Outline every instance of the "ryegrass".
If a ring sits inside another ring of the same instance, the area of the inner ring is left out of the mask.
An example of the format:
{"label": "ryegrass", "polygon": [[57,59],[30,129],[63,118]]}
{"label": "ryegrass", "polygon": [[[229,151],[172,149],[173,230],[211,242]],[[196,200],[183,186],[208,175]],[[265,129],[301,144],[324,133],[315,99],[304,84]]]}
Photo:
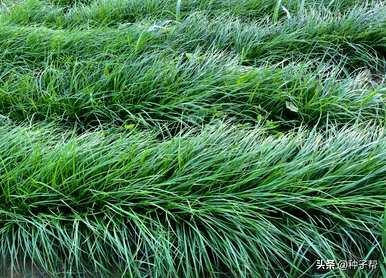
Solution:
{"label": "ryegrass", "polygon": [[[13,277],[248,277],[379,277],[386,274],[385,238],[386,168],[386,39],[386,7],[382,1],[336,0],[245,0],[241,1],[111,0],[2,0],[0,8],[0,276]],[[316,270],[316,260],[362,260],[378,260],[376,269],[336,269],[323,273]]]}
{"label": "ryegrass", "polygon": [[[67,124],[79,123],[84,129],[104,123],[153,125],[166,124],[199,125],[220,117],[234,118],[239,122],[254,122],[263,118],[281,122],[284,128],[302,124],[313,125],[320,122],[323,126],[328,119],[339,124],[350,122],[374,120],[383,125],[385,118],[384,101],[385,97],[384,74],[381,70],[385,59],[369,52],[347,50],[340,56],[327,48],[318,53],[315,46],[305,45],[301,48],[291,50],[280,44],[281,40],[293,48],[294,44],[285,38],[289,32],[279,32],[269,40],[270,35],[253,31],[256,25],[244,30],[239,23],[230,24],[229,30],[217,29],[204,20],[202,26],[208,26],[213,34],[225,34],[223,38],[212,35],[200,27],[189,27],[197,24],[185,24],[177,28],[168,26],[134,25],[127,28],[78,30],[54,30],[43,27],[25,27],[5,25],[0,27],[0,44],[3,48],[0,87],[0,113],[19,121],[33,117],[38,120],[60,120]],[[359,38],[368,34],[365,28],[377,30],[380,23],[373,19],[366,28],[358,23],[359,32],[351,32]],[[259,54],[254,53],[256,67],[244,66],[251,62],[244,57],[249,57],[257,47],[253,45],[261,45]],[[380,35],[374,31],[375,37],[373,46],[382,45]],[[367,39],[362,46],[344,41],[344,45],[366,49]],[[358,66],[358,61],[368,65],[373,72]],[[191,23],[204,17],[195,16],[186,20]],[[324,50],[326,56],[324,62],[319,59]],[[193,38],[203,35],[201,43]],[[295,34],[303,36],[300,28]],[[261,42],[253,36],[262,36]],[[347,70],[347,65],[357,70]],[[232,48],[236,53],[227,53]],[[311,40],[306,37],[300,41]]]}
{"label": "ryegrass", "polygon": [[329,121],[341,124],[349,122],[374,120],[383,125],[386,119],[385,108],[385,84],[375,84],[367,72],[343,79],[338,78],[340,72],[335,66],[319,66],[312,63],[282,66],[278,65],[255,68],[240,66],[236,59],[228,58],[220,53],[194,53],[177,55],[170,55],[159,53],[148,53],[141,55],[127,53],[125,59],[113,58],[107,61],[76,60],[70,57],[65,60],[55,61],[47,61],[43,68],[36,69],[29,67],[3,65],[4,71],[0,85],[0,113],[20,122],[27,118],[53,121],[57,119],[70,126],[77,122],[83,128],[95,127],[101,124],[116,125],[130,124],[145,126],[172,125],[195,126],[207,123],[216,118],[228,118],[240,123],[254,123],[264,118],[277,122],[285,129],[303,124],[312,126],[318,123],[322,126]]}
{"label": "ryegrass", "polygon": [[[252,65],[270,62],[274,63],[291,60],[293,61],[313,59],[317,58],[342,64],[351,70],[362,67],[366,67],[376,72],[384,72],[386,67],[385,57],[386,17],[386,7],[381,4],[374,6],[359,8],[353,10],[343,15],[339,15],[318,11],[310,11],[302,15],[281,21],[276,24],[263,21],[244,21],[228,15],[221,15],[214,18],[204,13],[195,13],[180,22],[147,20],[130,25],[124,25],[112,30],[100,27],[85,31],[73,30],[61,30],[13,26],[6,20],[0,27],[3,35],[0,42],[1,47],[13,49],[9,54],[15,58],[18,49],[24,52],[21,58],[31,52],[35,55],[48,55],[52,52],[65,53],[69,51],[73,54],[94,56],[107,51],[113,52],[132,47],[144,51],[150,48],[155,49],[171,49],[178,51],[192,52],[198,47],[208,50],[212,48],[229,51],[240,56],[244,64]],[[100,38],[101,33],[106,33],[106,38]],[[45,10],[40,12],[49,15]],[[36,18],[42,18],[39,13]],[[58,19],[54,14],[53,18]]]}
{"label": "ryegrass", "polygon": [[49,1],[35,0],[25,0],[23,1],[4,1],[7,8],[5,13],[5,18],[14,22],[33,23],[45,23],[50,25],[69,26],[80,24],[94,25],[98,26],[103,25],[114,25],[119,23],[136,22],[148,18],[167,20],[179,20],[184,18],[197,11],[205,11],[214,16],[226,12],[242,18],[258,19],[264,17],[276,21],[281,18],[286,18],[300,15],[302,17],[307,10],[318,10],[330,12],[344,13],[359,6],[379,5],[382,1],[373,0],[369,1],[353,0],[341,0],[337,1],[325,0],[309,1],[311,0],[302,0],[298,1],[290,0],[279,1],[275,0],[229,0],[225,1],[219,0],[212,1],[204,0],[187,1],[165,0],[63,0],[53,0]]}
{"label": "ryegrass", "polygon": [[225,50],[229,49],[241,55],[244,64],[258,64],[270,62],[280,62],[288,60],[320,58],[327,60],[343,61],[351,68],[365,67],[378,69],[385,72],[386,24],[386,9],[383,5],[373,9],[356,9],[343,16],[330,15],[317,12],[311,12],[305,16],[287,20],[279,24],[273,25],[265,23],[245,23],[237,19],[233,19],[228,16],[223,16],[212,20],[199,14],[191,16],[181,23],[175,39],[187,49],[196,47],[197,45]]}
{"label": "ryegrass", "polygon": [[131,276],[172,277],[176,275],[187,277],[217,276],[220,272],[239,277],[280,273],[285,270],[290,271],[294,277],[304,272],[314,273],[316,259],[379,258],[384,204],[386,200],[386,157],[385,132],[372,126],[345,128],[341,130],[330,129],[325,132],[308,131],[292,131],[281,137],[267,136],[262,128],[244,129],[221,124],[159,142],[154,133],[108,134],[101,132],[88,133],[78,137],[60,133],[47,127],[19,127],[4,125],[0,128],[1,189],[1,248],[3,257],[20,263],[29,258],[41,269],[52,274],[74,274],[86,271],[104,276],[111,270]]}

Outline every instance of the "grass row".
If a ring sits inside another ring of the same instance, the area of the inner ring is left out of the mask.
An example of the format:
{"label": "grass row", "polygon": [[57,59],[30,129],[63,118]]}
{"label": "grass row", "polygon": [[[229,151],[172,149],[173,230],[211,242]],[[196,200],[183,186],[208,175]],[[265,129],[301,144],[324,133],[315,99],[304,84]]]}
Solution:
{"label": "grass row", "polygon": [[[338,130],[331,126],[324,132],[308,131],[292,131],[281,137],[267,136],[262,128],[247,129],[220,124],[189,132],[165,141],[157,141],[155,132],[123,134],[104,132],[87,133],[80,136],[59,133],[54,129],[42,126],[18,127],[3,123],[0,128],[0,228],[2,260],[12,267],[23,268],[23,263],[32,260],[36,267],[52,275],[111,275],[110,270],[133,277],[173,277],[177,275],[185,277],[216,277],[225,274],[240,277],[287,274],[294,278],[303,274],[314,275],[316,259],[348,260],[354,258],[380,259],[382,255],[381,241],[384,205],[386,200],[386,148],[385,131],[371,126],[345,128]],[[349,277],[360,277],[366,273],[375,277],[381,275],[379,267],[373,272],[359,269]]]}
{"label": "grass row", "polygon": [[198,47],[207,50],[212,48],[222,51],[228,51],[240,56],[244,64],[253,65],[265,63],[271,63],[315,59],[331,60],[341,64],[352,70],[364,67],[370,68],[373,72],[384,72],[386,65],[385,55],[386,51],[386,6],[380,5],[372,8],[356,9],[347,14],[340,16],[318,12],[313,12],[304,17],[297,17],[274,24],[263,22],[245,22],[235,17],[221,16],[212,19],[207,14],[196,13],[179,22],[162,21],[164,22],[147,21],[130,25],[123,25],[114,29],[108,29],[100,27],[86,30],[58,30],[41,27],[27,27],[15,26],[6,23],[0,24],[0,46],[5,50],[3,56],[30,61],[42,59],[48,55],[67,55],[96,57],[106,53],[121,55],[130,48],[139,51],[145,51],[149,49],[172,49],[176,51],[192,52]]}
{"label": "grass row", "polygon": [[[385,121],[385,26],[386,9],[380,4],[377,8],[359,8],[339,17],[318,12],[276,24],[243,22],[235,18],[218,17],[214,19],[202,13],[194,14],[180,23],[156,23],[149,21],[117,28],[94,28],[87,30],[55,30],[41,26],[25,27],[6,24],[0,24],[1,67],[0,84],[0,113],[18,121],[29,119],[61,121],[70,124],[77,123],[84,129],[102,124],[155,126],[160,124],[185,126],[198,125],[209,122],[215,118],[232,118],[239,122],[253,123],[263,118],[280,122],[283,128],[298,126],[303,123],[310,125],[331,121],[338,124],[350,122],[374,120],[381,124]],[[295,66],[291,60],[300,64]]]}
{"label": "grass row", "polygon": [[5,63],[0,66],[0,113],[18,122],[28,119],[54,121],[59,121],[71,126],[75,123],[83,130],[103,124],[149,127],[164,125],[175,128],[201,125],[216,119],[228,118],[240,123],[255,123],[263,118],[275,122],[275,128],[286,129],[304,124],[311,126],[318,124],[322,127],[329,122],[340,124],[368,121],[374,121],[384,126],[386,120],[385,107],[386,89],[384,83],[377,84],[366,71],[340,79],[341,71],[339,67],[313,63],[252,67],[241,66],[238,60],[220,53],[197,52],[177,55],[166,52],[148,52],[140,55],[135,52],[127,53],[124,57],[116,57],[102,61],[86,59],[77,61],[74,57],[52,58],[47,60],[42,68],[29,67],[25,65],[15,66],[15,63]]}
{"label": "grass row", "polygon": [[242,0],[244,1],[232,0],[225,1],[217,0],[213,1],[203,0],[187,1],[183,0],[179,1],[173,0],[96,0],[92,1],[88,0],[75,1],[71,0],[54,0],[50,1],[34,0],[25,0],[21,1],[4,1],[3,18],[14,22],[33,23],[44,23],[57,26],[66,27],[82,24],[93,25],[112,25],[125,22],[136,22],[148,18],[152,18],[166,20],[180,20],[194,12],[201,11],[206,11],[215,16],[225,11],[239,17],[259,19],[265,17],[274,22],[282,18],[305,14],[309,10],[313,10],[317,9],[329,12],[338,12],[343,13],[359,6],[375,5],[382,2],[374,0],[369,1],[351,0],[338,0],[334,1],[326,0],[319,0],[315,1],[305,0],[279,0],[275,1],[267,0]]}
{"label": "grass row", "polygon": [[251,65],[265,63],[305,60],[316,58],[335,61],[337,63],[343,63],[352,70],[362,67],[367,67],[376,71],[385,72],[386,34],[386,5],[371,9],[356,9],[345,15],[341,16],[321,13],[318,11],[312,12],[305,17],[299,17],[281,22],[275,25],[264,23],[243,22],[239,19],[226,16],[221,16],[213,20],[199,14],[190,16],[178,26],[178,32],[172,35],[171,41],[179,46],[182,45],[184,49],[192,49],[198,45],[207,48],[213,47],[217,49],[232,51],[240,55],[243,63]]}

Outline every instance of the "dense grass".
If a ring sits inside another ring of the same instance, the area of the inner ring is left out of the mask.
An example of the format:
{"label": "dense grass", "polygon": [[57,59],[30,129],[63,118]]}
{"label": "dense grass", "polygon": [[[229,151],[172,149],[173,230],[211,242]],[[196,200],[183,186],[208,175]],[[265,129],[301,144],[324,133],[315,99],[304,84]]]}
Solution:
{"label": "dense grass", "polygon": [[[383,73],[385,69],[386,38],[386,6],[372,9],[357,9],[343,16],[337,16],[315,12],[311,12],[305,17],[299,17],[285,21],[280,24],[272,25],[264,23],[245,23],[237,19],[233,19],[226,16],[210,20],[206,17],[193,15],[181,24],[177,37],[185,47],[200,45],[208,47],[213,46],[219,49],[231,49],[242,56],[243,62],[249,64],[272,62],[280,62],[295,59],[306,59],[321,57],[328,60],[343,61],[351,68],[365,67],[374,68],[378,67]],[[375,58],[380,58],[379,66]]]}
{"label": "dense grass", "polygon": [[96,25],[113,25],[119,23],[136,22],[145,18],[149,18],[167,20],[180,20],[193,13],[199,11],[209,12],[213,16],[226,12],[239,17],[257,19],[265,17],[275,21],[281,18],[287,18],[292,16],[303,15],[309,10],[313,10],[317,9],[326,12],[335,12],[344,13],[356,7],[372,5],[381,3],[381,1],[373,0],[369,1],[353,0],[342,0],[338,1],[324,0],[305,0],[301,1],[289,0],[278,1],[264,0],[229,0],[225,1],[219,0],[202,0],[186,1],[164,0],[56,0],[47,1],[37,0],[13,1],[5,0],[4,17],[8,20],[15,22],[32,23],[45,23],[50,25],[63,26],[71,26],[79,24]]}
{"label": "dense grass", "polygon": [[[248,29],[236,22],[229,25],[229,30],[217,29],[204,19],[203,24],[193,24],[203,19],[202,15],[194,16],[178,27],[157,27],[141,24],[119,29],[54,30],[43,27],[25,27],[6,25],[0,26],[0,44],[4,50],[1,56],[3,74],[0,83],[0,112],[18,121],[29,118],[53,120],[58,119],[67,124],[78,123],[85,128],[101,124],[133,124],[150,125],[167,124],[198,125],[219,117],[235,118],[240,122],[254,122],[262,117],[277,121],[285,128],[303,123],[313,125],[319,122],[325,125],[327,118],[338,124],[359,121],[376,120],[383,125],[385,117],[384,59],[375,53],[365,51],[370,37],[374,37],[373,47],[384,46],[382,22],[375,20],[369,20],[363,15],[360,20],[353,12],[341,25],[341,32],[347,32],[364,39],[363,43],[343,42],[353,50],[346,49],[341,55],[328,50],[335,40],[316,39],[315,46],[303,44],[302,48],[285,49],[311,39],[306,37],[300,40],[296,36],[305,36],[302,27],[292,35],[279,25],[267,33],[254,31],[258,27],[251,25]],[[320,20],[319,30],[309,31],[311,38],[320,30],[329,31],[334,25]],[[358,22],[359,33],[345,27],[354,17]],[[245,67],[252,52],[257,51],[253,56],[257,67]],[[316,44],[326,44],[326,48],[318,53]],[[226,55],[230,47],[237,52]],[[357,63],[367,64],[370,71]],[[307,28],[313,28],[312,22],[311,18]],[[356,69],[350,73],[346,66]],[[333,34],[326,32],[326,36],[337,37]],[[295,36],[292,43],[287,36]],[[193,38],[201,36],[200,43]],[[325,55],[324,62],[319,59],[321,55]],[[297,66],[291,60],[301,62]],[[208,30],[214,33],[203,35]],[[210,26],[207,30],[202,26]],[[205,46],[204,42],[212,42]]]}
{"label": "dense grass", "polygon": [[384,85],[372,84],[371,76],[365,73],[343,79],[338,79],[339,71],[333,66],[316,66],[312,63],[294,65],[253,68],[240,66],[236,59],[230,59],[220,53],[204,54],[197,52],[189,55],[185,54],[175,56],[159,53],[133,54],[122,59],[117,58],[106,61],[76,60],[69,58],[59,62],[47,61],[43,69],[34,69],[30,67],[3,65],[4,72],[0,86],[0,112],[19,122],[27,118],[38,120],[52,120],[59,119],[64,123],[71,125],[77,123],[86,128],[97,126],[102,123],[115,125],[130,124],[138,124],[142,126],[165,124],[169,126],[176,124],[186,126],[194,126],[209,122],[215,118],[229,118],[241,123],[253,123],[263,118],[278,122],[283,128],[304,124],[313,125],[319,122],[323,126],[328,120],[341,124],[349,122],[374,120],[384,125],[386,117],[384,103],[386,91]]}
{"label": "dense grass", "polygon": [[326,132],[306,131],[291,132],[279,138],[265,135],[262,129],[243,130],[222,124],[162,141],[157,141],[154,133],[108,134],[102,132],[90,133],[77,137],[59,134],[54,130],[44,127],[27,128],[2,125],[0,130],[1,188],[1,248],[3,257],[23,262],[24,258],[32,258],[38,266],[49,272],[70,272],[86,271],[104,273],[111,269],[138,277],[147,273],[153,277],[171,277],[177,274],[186,277],[214,276],[216,272],[224,272],[239,277],[267,273],[279,273],[284,270],[291,271],[292,277],[305,271],[312,273],[313,258],[347,259],[353,257],[380,258],[383,205],[386,200],[386,148],[385,131],[366,125],[367,132],[357,128],[331,129]]}
{"label": "dense grass", "polygon": [[[312,277],[379,277],[386,275],[386,185],[386,7],[383,1],[335,0],[228,0],[142,0],[3,0],[0,6],[0,277],[41,277]],[[316,271],[316,260],[377,260],[378,266],[372,271],[367,269],[335,270],[323,273]]]}
{"label": "dense grass", "polygon": [[[344,62],[351,70],[361,67],[367,67],[378,72],[385,72],[386,34],[386,7],[382,5],[377,5],[373,7],[358,8],[343,15],[331,14],[327,12],[314,11],[274,24],[259,21],[245,22],[240,19],[223,15],[212,18],[206,14],[198,13],[193,14],[180,22],[160,22],[148,21],[128,26],[124,25],[114,30],[99,29],[86,31],[66,31],[41,28],[24,28],[1,25],[3,35],[0,42],[3,47],[12,47],[12,51],[9,55],[16,56],[18,49],[31,55],[46,55],[52,52],[59,53],[65,53],[94,56],[102,51],[120,51],[131,47],[141,51],[151,48],[173,49],[191,52],[198,47],[208,49],[213,48],[230,51],[240,55],[244,64],[259,64],[263,63],[315,58],[322,58],[340,63]],[[107,34],[105,38],[98,37],[102,32]],[[93,32],[95,37],[89,37]]]}

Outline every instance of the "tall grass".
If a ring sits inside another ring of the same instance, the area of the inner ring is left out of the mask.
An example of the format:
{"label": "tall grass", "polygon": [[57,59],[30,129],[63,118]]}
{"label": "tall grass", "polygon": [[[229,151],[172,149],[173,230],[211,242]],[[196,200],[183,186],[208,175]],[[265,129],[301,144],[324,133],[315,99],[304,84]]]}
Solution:
{"label": "tall grass", "polygon": [[154,24],[150,21],[115,28],[95,28],[83,30],[56,30],[44,27],[24,27],[6,24],[0,26],[1,65],[0,88],[0,112],[18,121],[28,119],[60,121],[72,125],[77,122],[84,129],[102,124],[123,124],[149,126],[167,125],[192,126],[209,122],[214,118],[232,118],[239,122],[253,123],[263,118],[279,122],[284,129],[303,124],[311,126],[321,122],[321,127],[329,120],[339,124],[350,122],[374,120],[383,125],[385,118],[385,89],[384,24],[385,10],[380,5],[380,9],[358,9],[340,18],[316,13],[275,25],[242,22],[236,19],[221,17],[213,19],[203,14],[196,14],[179,23]]}
{"label": "tall grass", "polygon": [[173,55],[166,53],[154,52],[141,55],[133,54],[104,61],[78,60],[71,58],[47,60],[43,67],[17,66],[6,64],[0,67],[4,73],[1,77],[0,88],[0,113],[20,122],[26,119],[60,121],[71,126],[76,123],[85,128],[95,127],[101,124],[116,125],[130,124],[144,126],[195,126],[207,123],[213,119],[228,118],[240,123],[254,123],[264,118],[274,121],[283,129],[304,124],[311,126],[319,123],[321,127],[329,121],[339,124],[369,121],[375,121],[383,125],[386,119],[385,108],[385,84],[375,84],[366,72],[340,79],[340,69],[334,66],[320,65],[313,63],[269,66],[256,68],[240,66],[237,59],[227,57],[221,53],[204,53],[200,52],[178,55]]}
{"label": "tall grass", "polygon": [[[263,21],[246,21],[227,15],[220,15],[213,18],[206,13],[195,13],[180,22],[147,20],[128,25],[123,25],[112,30],[100,27],[94,29],[82,31],[78,30],[55,30],[43,28],[13,26],[5,23],[0,25],[2,37],[0,43],[1,47],[12,48],[10,55],[16,56],[18,49],[25,52],[24,56],[31,51],[40,55],[46,55],[53,51],[65,51],[69,49],[74,55],[97,55],[106,51],[121,51],[130,47],[139,47],[142,51],[149,48],[158,49],[170,49],[191,52],[198,47],[206,49],[215,48],[219,50],[232,52],[240,56],[245,64],[253,65],[267,63],[274,63],[291,60],[296,61],[300,59],[304,61],[316,58],[343,64],[351,71],[364,66],[376,72],[384,72],[386,67],[385,48],[386,30],[385,26],[386,14],[386,7],[380,4],[374,7],[358,8],[344,15],[339,15],[318,11],[309,11],[299,18],[299,16],[273,24]],[[101,39],[101,33],[105,33],[106,37]],[[85,26],[76,23],[77,27]],[[54,14],[53,19],[58,19]],[[37,17],[42,18],[39,13]]]}
{"label": "tall grass", "polygon": [[303,273],[315,273],[315,259],[379,258],[381,254],[381,239],[384,204],[386,200],[386,157],[385,132],[372,126],[344,128],[339,131],[330,126],[326,132],[306,131],[293,131],[279,138],[266,135],[262,128],[242,129],[222,124],[211,126],[164,141],[158,141],[153,133],[110,134],[105,132],[88,133],[81,136],[65,135],[47,127],[19,127],[3,124],[0,130],[1,188],[0,227],[2,257],[12,266],[23,268],[23,262],[32,260],[35,266],[48,273],[65,275],[90,274],[108,275],[113,268],[117,273],[132,276],[172,277],[176,275],[187,277],[214,277],[226,273],[233,276],[241,277],[292,272],[292,278]]}
{"label": "tall grass", "polygon": [[270,62],[280,62],[288,60],[319,58],[327,60],[344,61],[352,70],[362,66],[385,72],[386,6],[381,6],[373,9],[356,9],[345,15],[339,16],[312,11],[303,17],[298,17],[275,24],[260,22],[244,22],[238,18],[223,16],[213,19],[201,14],[196,14],[189,17],[178,26],[179,31],[172,35],[172,41],[179,45],[183,44],[184,49],[195,48],[198,44],[202,47],[214,47],[218,49],[227,50],[240,54],[245,64],[258,64]]}
{"label": "tall grass", "polygon": [[[8,7],[5,18],[15,21],[28,23],[45,22],[49,24],[75,24],[112,25],[124,22],[134,22],[139,21],[145,18],[153,18],[167,20],[175,20],[179,18],[183,18],[197,11],[206,11],[215,16],[225,11],[242,18],[258,19],[265,17],[275,21],[280,18],[287,18],[292,16],[301,15],[307,10],[313,10],[317,9],[323,11],[344,13],[358,6],[362,6],[377,5],[383,1],[376,0],[366,1],[354,0],[340,0],[336,1],[326,0],[308,1],[310,0],[286,0],[282,1],[270,0],[229,0],[225,1],[217,0],[213,1],[203,0],[187,1],[165,0],[50,0],[46,1],[42,0],[27,0],[15,1],[3,0],[4,4]],[[176,16],[179,12],[180,17]]]}
{"label": "tall grass", "polygon": [[[0,277],[321,277],[380,277],[385,274],[386,132],[386,7],[384,1],[334,0],[193,0],[1,0],[0,5]],[[378,260],[376,269],[336,269],[322,273],[315,268],[317,260]]]}

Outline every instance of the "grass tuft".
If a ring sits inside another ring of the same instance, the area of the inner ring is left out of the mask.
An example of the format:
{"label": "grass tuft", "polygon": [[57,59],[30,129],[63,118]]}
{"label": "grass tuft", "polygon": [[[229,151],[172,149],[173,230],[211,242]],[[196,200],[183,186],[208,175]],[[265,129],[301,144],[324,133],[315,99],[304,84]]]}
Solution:
{"label": "grass tuft", "polygon": [[241,277],[269,272],[278,274],[284,271],[313,273],[317,258],[338,260],[367,256],[376,259],[382,252],[382,233],[385,196],[386,157],[385,132],[372,126],[348,127],[338,130],[331,127],[325,132],[298,130],[280,137],[268,136],[262,128],[241,129],[236,126],[217,124],[160,142],[155,133],[133,132],[127,135],[117,133],[93,132],[79,136],[61,134],[52,128],[36,126],[31,128],[3,125],[0,130],[1,188],[1,244],[2,256],[11,260],[12,265],[31,260],[40,269],[52,275],[75,273],[92,275],[96,273],[110,275],[113,268],[118,274],[129,273],[135,276],[149,275],[163,277],[173,274],[189,277],[213,276],[217,273],[226,273]]}

